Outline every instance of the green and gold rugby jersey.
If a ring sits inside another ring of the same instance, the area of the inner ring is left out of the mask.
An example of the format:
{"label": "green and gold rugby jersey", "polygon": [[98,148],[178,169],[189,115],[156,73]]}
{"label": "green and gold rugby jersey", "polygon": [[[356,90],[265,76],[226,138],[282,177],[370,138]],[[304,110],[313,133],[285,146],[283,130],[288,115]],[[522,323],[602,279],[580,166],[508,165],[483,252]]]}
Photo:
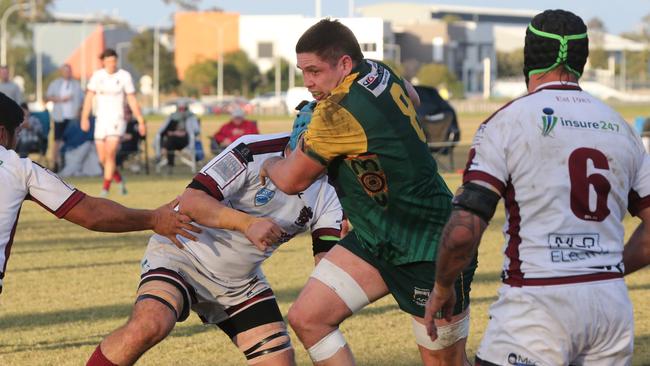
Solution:
{"label": "green and gold rugby jersey", "polygon": [[442,229],[451,211],[451,193],[437,170],[437,166],[426,145],[424,133],[417,120],[415,111],[400,77],[382,63],[364,59],[327,98],[317,104],[304,137],[304,149],[308,155],[328,167],[328,175],[337,189],[340,201],[353,226],[353,231],[365,249],[374,255],[396,265],[413,262],[434,260]]}

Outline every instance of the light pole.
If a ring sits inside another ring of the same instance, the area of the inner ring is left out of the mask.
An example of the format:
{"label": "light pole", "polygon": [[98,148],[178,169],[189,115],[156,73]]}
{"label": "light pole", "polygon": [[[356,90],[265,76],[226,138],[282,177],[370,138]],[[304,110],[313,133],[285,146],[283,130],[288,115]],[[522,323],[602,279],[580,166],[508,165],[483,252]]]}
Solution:
{"label": "light pole", "polygon": [[157,111],[159,107],[159,40],[160,26],[158,21],[154,30],[154,43],[153,56],[154,60],[153,67],[153,83],[152,104],[155,111]]}
{"label": "light pole", "polygon": [[22,3],[18,3],[10,6],[4,11],[2,16],[0,20],[0,33],[1,31],[0,40],[1,46],[0,61],[0,65],[6,65],[7,61],[7,35],[6,24],[9,16],[15,12],[19,10],[30,10],[30,4]]}
{"label": "light pole", "polygon": [[223,28],[227,25],[231,24],[233,21],[237,21],[239,19],[232,19],[219,25],[218,26],[217,34],[218,38],[218,69],[217,92],[217,99],[220,103],[223,99],[223,72],[224,74],[223,65],[224,50],[223,43]]}

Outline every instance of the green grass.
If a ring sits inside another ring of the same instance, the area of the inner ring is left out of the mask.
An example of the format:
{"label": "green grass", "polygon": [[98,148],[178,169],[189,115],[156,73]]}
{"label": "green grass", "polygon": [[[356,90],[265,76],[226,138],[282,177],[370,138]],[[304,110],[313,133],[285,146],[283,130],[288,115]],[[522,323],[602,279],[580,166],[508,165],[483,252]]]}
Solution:
{"label": "green grass", "polygon": [[[90,232],[63,221],[59,221],[35,204],[28,202],[23,207],[0,301],[0,365],[79,365],[84,363],[103,336],[124,323],[129,315],[139,277],[139,263],[150,233],[108,234]],[[408,316],[398,310],[392,298],[387,297],[368,307],[344,323],[342,330],[356,355],[359,365],[420,365]],[[186,322],[179,324],[169,337],[141,358],[140,365],[245,365],[244,359],[224,334],[214,327],[203,326],[193,314]],[[495,300],[499,281],[502,236],[499,230],[505,221],[501,207],[484,237],[480,250],[480,264],[472,288],[471,327],[467,352],[474,354],[486,325],[488,305]],[[300,236],[283,246],[263,267],[273,287],[284,315],[313,268],[308,236]],[[153,208],[170,200],[183,190],[192,175],[181,173],[171,176],[129,176],[129,195],[111,197],[129,206]],[[636,329],[635,365],[650,365],[650,308],[646,305],[650,294],[650,270],[644,270],[627,278],[631,297],[635,306]],[[99,179],[78,179],[72,181],[78,188],[95,195],[100,189]],[[304,350],[292,333],[299,365],[310,364]],[[453,189],[460,183],[459,175],[449,174],[444,177]],[[630,232],[637,221],[628,217],[625,228]]]}

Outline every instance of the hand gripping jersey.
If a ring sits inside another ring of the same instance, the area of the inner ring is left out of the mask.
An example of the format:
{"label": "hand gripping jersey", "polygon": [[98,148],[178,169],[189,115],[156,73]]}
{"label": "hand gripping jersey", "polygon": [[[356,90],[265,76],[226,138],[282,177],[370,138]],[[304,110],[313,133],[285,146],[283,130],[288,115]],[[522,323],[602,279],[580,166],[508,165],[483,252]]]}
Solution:
{"label": "hand gripping jersey", "polygon": [[[505,201],[507,219],[503,229],[505,240],[504,282],[511,285],[543,285],[620,277],[623,272],[622,257],[624,230],[621,222],[627,209],[633,214],[650,205],[650,156],[645,153],[640,139],[622,118],[613,110],[572,83],[550,83],[540,86],[536,91],[505,106],[480,126],[474,140],[463,181],[484,181],[499,189]],[[561,280],[561,277],[579,276],[573,279]]]}
{"label": "hand gripping jersey", "polygon": [[0,201],[3,207],[0,211],[0,293],[2,289],[2,281],[4,277],[21,207],[24,200],[29,199],[35,201],[52,213],[61,218],[86,195],[62,181],[56,174],[27,159],[18,157],[15,152],[0,146]]}
{"label": "hand gripping jersey", "polygon": [[125,94],[131,94],[135,93],[134,85],[130,73],[121,69],[110,75],[105,69],[101,69],[94,72],[89,81],[87,87],[88,90],[95,92],[96,106],[96,118],[98,124],[109,123],[124,123],[124,113]]}
{"label": "hand gripping jersey", "polygon": [[[333,187],[327,183],[327,177],[323,176],[304,191],[296,195],[287,195],[278,189],[268,179],[266,187],[261,185],[259,177],[259,170],[266,159],[275,156],[281,156],[290,136],[285,133],[269,135],[246,135],[237,140],[206,165],[195,177],[189,187],[202,189],[225,205],[254,216],[272,218],[286,233],[281,242],[286,242],[298,233],[310,231],[314,237],[332,235],[339,236],[343,214]],[[268,258],[281,243],[276,243],[273,249],[265,252],[258,249],[240,232],[201,226],[203,232],[197,235],[198,241],[184,241],[185,249],[198,269],[211,280],[228,288],[244,286],[257,276],[261,262]],[[167,241],[164,237],[156,236],[157,241]]]}
{"label": "hand gripping jersey", "polygon": [[305,152],[328,167],[328,174],[335,185],[342,205],[354,228],[352,232],[356,235],[364,248],[374,255],[396,265],[413,262],[434,260],[441,231],[449,216],[451,207],[451,194],[437,171],[437,166],[428,149],[423,132],[417,120],[416,113],[400,78],[380,62],[364,60],[352,72],[331,94],[327,99],[318,102],[304,137]]}

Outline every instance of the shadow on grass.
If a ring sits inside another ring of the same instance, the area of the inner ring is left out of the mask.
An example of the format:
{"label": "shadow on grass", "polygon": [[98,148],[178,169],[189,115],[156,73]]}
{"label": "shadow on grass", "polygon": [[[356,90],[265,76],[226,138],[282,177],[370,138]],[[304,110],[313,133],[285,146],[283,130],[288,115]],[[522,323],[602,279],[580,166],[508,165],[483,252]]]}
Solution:
{"label": "shadow on grass", "polygon": [[[59,340],[47,341],[38,341],[32,344],[25,344],[21,343],[17,344],[6,343],[0,344],[0,354],[6,354],[30,351],[52,350],[56,350],[81,347],[86,346],[94,346],[100,343],[101,339],[109,333],[105,334],[94,334],[86,336],[82,338],[64,341]],[[213,331],[220,332],[219,329],[213,326],[205,326],[201,324],[196,324],[191,326],[175,328],[167,338],[188,337],[208,331]]]}
{"label": "shadow on grass", "polygon": [[107,267],[114,266],[127,265],[138,266],[140,262],[137,260],[124,260],[126,261],[108,262],[104,262],[96,263],[98,262],[79,264],[62,265],[58,265],[39,267],[34,267],[11,269],[11,273],[24,272],[42,271],[51,270],[64,270],[77,269],[88,268]]}
{"label": "shadow on grass", "polygon": [[23,330],[59,324],[94,321],[127,317],[130,313],[132,306],[131,302],[126,304],[117,304],[83,308],[72,309],[41,313],[28,313],[4,316],[0,317],[0,328],[4,331],[14,328],[20,328]]}
{"label": "shadow on grass", "polygon": [[23,253],[27,254],[32,253],[39,253],[69,251],[86,250],[114,249],[137,246],[141,244],[143,251],[148,241],[148,236],[143,236],[142,239],[132,236],[108,235],[110,236],[104,236],[89,238],[88,237],[53,240],[17,240],[12,250],[12,254]]}
{"label": "shadow on grass", "polygon": [[647,284],[637,284],[628,286],[628,290],[630,291],[641,290],[646,290],[650,289],[650,283],[645,283]]}

